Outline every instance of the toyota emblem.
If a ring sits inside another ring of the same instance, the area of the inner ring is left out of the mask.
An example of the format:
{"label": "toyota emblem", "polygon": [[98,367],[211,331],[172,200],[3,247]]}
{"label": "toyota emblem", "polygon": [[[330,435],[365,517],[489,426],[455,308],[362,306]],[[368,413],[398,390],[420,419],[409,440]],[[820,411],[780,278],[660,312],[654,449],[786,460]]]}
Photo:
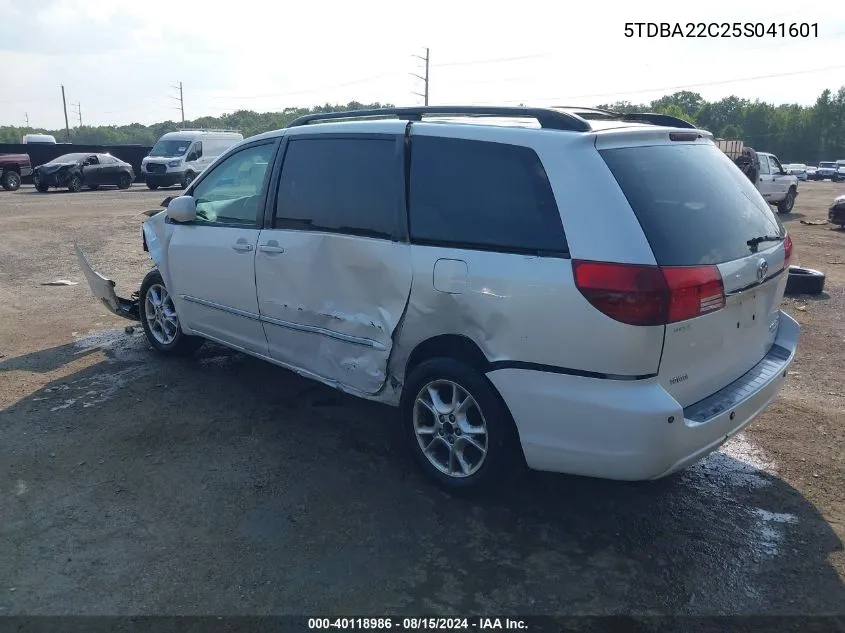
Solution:
{"label": "toyota emblem", "polygon": [[768,264],[766,260],[761,258],[758,263],[757,268],[757,278],[760,283],[766,278],[768,270]]}

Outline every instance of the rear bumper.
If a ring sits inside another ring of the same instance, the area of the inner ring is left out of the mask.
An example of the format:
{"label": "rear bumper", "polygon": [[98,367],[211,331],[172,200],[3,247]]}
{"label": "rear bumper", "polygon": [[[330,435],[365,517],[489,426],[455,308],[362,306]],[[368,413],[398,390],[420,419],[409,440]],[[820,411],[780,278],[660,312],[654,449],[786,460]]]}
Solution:
{"label": "rear bumper", "polygon": [[700,402],[684,408],[654,379],[635,381],[606,380],[518,369],[492,371],[488,376],[503,397],[513,416],[528,466],[535,469],[622,480],[647,480],[660,478],[694,463],[713,451],[752,421],[778,394],[794,357],[799,335],[799,325],[790,317],[781,312],[778,333],[772,349],[758,364],[734,382]]}

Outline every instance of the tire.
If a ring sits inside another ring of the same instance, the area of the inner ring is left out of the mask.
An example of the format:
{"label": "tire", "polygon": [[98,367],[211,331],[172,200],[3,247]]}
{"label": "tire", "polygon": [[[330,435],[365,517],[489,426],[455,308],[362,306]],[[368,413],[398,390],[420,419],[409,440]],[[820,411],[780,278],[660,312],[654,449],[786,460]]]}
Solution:
{"label": "tire", "polygon": [[151,190],[156,190],[159,188],[159,184],[157,183],[146,181],[146,186]]}
{"label": "tire", "polygon": [[15,191],[19,189],[21,184],[21,178],[19,172],[9,169],[4,171],[0,180],[0,183],[6,191]]}
{"label": "tire", "polygon": [[[203,340],[197,337],[188,336],[183,333],[170,297],[163,280],[158,270],[154,269],[147,274],[142,283],[139,294],[139,315],[144,332],[150,344],[158,351],[169,356],[180,356],[189,355],[196,351],[202,344]],[[156,310],[157,301],[160,309]]]}
{"label": "tire", "polygon": [[132,180],[129,174],[123,171],[119,176],[117,185],[119,189],[124,190],[130,188],[132,183]]}
{"label": "tire", "polygon": [[[412,453],[424,472],[442,488],[453,493],[484,493],[493,491],[507,474],[514,471],[521,453],[517,431],[508,409],[487,378],[463,362],[450,358],[435,358],[422,363],[411,371],[405,383],[400,410],[403,435]],[[465,402],[468,394],[473,400],[463,411],[463,424],[459,426],[460,414],[456,417],[447,410],[456,399],[452,397],[455,387],[459,388],[457,402]],[[437,394],[444,414],[437,419],[432,411],[433,401],[431,389]],[[457,470],[462,467],[457,457],[460,453],[464,461],[464,474],[449,474],[448,469]],[[487,432],[468,433],[467,428],[483,429]],[[486,447],[486,453],[481,451],[476,447]]]}
{"label": "tire", "polygon": [[193,171],[186,171],[182,178],[181,182],[181,186],[183,189],[187,189],[196,176]]}
{"label": "tire", "polygon": [[100,189],[100,185],[88,185],[88,189],[92,191],[96,191]]}
{"label": "tire", "polygon": [[777,205],[778,213],[783,214],[788,214],[792,212],[794,205],[796,194],[796,189],[790,188],[785,198]]}
{"label": "tire", "polygon": [[68,191],[75,193],[81,191],[83,185],[82,178],[77,174],[73,174],[68,182]]}
{"label": "tire", "polygon": [[42,193],[46,193],[49,189],[49,185],[44,184],[40,183],[36,183],[35,186],[36,190]]}
{"label": "tire", "polygon": [[785,290],[785,294],[789,295],[806,294],[818,294],[822,292],[825,284],[825,274],[820,271],[796,266],[790,266],[788,273],[788,278]]}

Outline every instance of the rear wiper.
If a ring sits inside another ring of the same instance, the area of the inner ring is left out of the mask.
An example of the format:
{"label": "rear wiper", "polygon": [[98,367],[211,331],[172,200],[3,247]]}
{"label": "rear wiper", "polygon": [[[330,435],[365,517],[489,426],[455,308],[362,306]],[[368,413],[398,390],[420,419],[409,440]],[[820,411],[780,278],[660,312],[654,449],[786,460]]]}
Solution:
{"label": "rear wiper", "polygon": [[779,241],[784,241],[786,236],[768,235],[764,235],[747,240],[746,244],[755,251],[759,244],[764,242]]}

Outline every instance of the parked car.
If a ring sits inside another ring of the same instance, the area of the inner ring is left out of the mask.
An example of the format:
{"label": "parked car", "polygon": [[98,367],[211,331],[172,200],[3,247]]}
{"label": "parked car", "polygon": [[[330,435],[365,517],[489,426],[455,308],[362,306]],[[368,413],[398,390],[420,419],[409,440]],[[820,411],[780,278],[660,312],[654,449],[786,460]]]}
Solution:
{"label": "parked car", "polygon": [[72,192],[78,192],[85,186],[94,191],[104,185],[114,185],[121,189],[128,189],[135,178],[134,170],[131,165],[109,154],[73,153],[63,155],[35,168],[33,175],[33,181],[38,192],[46,192],[50,187],[65,188]]}
{"label": "parked car", "polygon": [[656,479],[697,462],[743,428],[776,397],[794,357],[799,334],[798,323],[780,310],[792,248],[791,238],[759,192],[703,131],[664,115],[609,115],[588,120],[569,109],[428,107],[307,115],[280,130],[250,138],[225,153],[178,197],[143,224],[144,245],[156,266],[143,280],[136,300],[118,298],[113,282],[93,270],[78,245],[77,256],[94,295],[117,314],[139,320],[151,345],[164,355],[190,354],[207,338],[355,395],[396,406],[405,439],[425,472],[450,491],[492,487],[523,458],[530,468],[625,480]]}
{"label": "parked car", "polygon": [[0,154],[0,185],[7,191],[16,191],[20,187],[22,178],[27,177],[32,173],[31,161],[28,154]]}
{"label": "parked car", "polygon": [[845,195],[842,195],[835,198],[833,202],[829,208],[828,217],[829,222],[840,226],[840,228],[845,229]]}
{"label": "parked car", "polygon": [[824,162],[820,162],[817,170],[816,171],[816,179],[818,180],[833,179],[837,170],[837,164],[832,161],[826,161]]}
{"label": "parked car", "polygon": [[814,180],[818,179],[816,177],[817,167],[808,165],[806,169],[807,173],[807,179],[810,180]]}
{"label": "parked car", "polygon": [[757,152],[744,144],[742,140],[732,139],[717,139],[715,142],[718,148],[737,164],[756,187],[766,202],[777,207],[778,212],[786,214],[791,212],[798,194],[797,184],[798,180],[794,175],[787,173],[775,155],[764,152]]}
{"label": "parked car", "polygon": [[803,164],[788,164],[783,166],[787,174],[796,176],[799,181],[807,181],[808,177],[807,166]]}
{"label": "parked car", "polygon": [[189,186],[193,179],[219,156],[232,146],[244,139],[241,133],[225,130],[185,130],[164,134],[151,150],[149,155],[142,160],[141,169],[147,185],[151,189],[179,184],[183,188]]}

